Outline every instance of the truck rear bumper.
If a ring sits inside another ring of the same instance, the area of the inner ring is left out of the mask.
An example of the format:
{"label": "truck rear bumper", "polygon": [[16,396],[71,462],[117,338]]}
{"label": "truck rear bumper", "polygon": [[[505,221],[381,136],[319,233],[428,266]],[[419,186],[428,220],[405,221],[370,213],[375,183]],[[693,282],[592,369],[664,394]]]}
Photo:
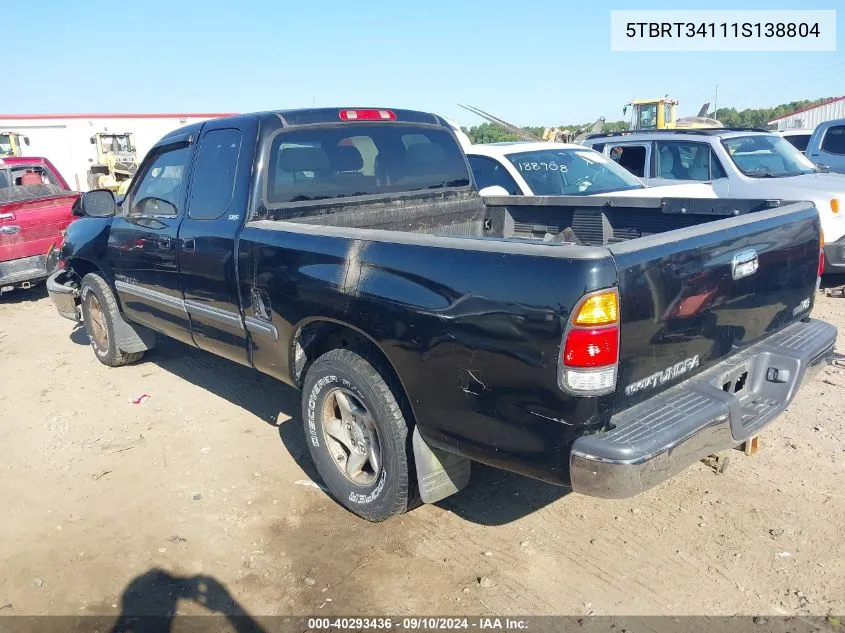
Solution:
{"label": "truck rear bumper", "polygon": [[80,315],[77,300],[78,289],[69,284],[66,271],[62,270],[58,270],[49,276],[46,283],[48,293],[58,312],[62,316],[71,320],[76,321],[80,321]]}
{"label": "truck rear bumper", "polygon": [[624,498],[638,494],[669,478],[706,456],[735,447],[754,436],[786,408],[807,376],[822,367],[833,353],[837,332],[836,328],[822,321],[810,320],[795,324],[710,369],[643,403],[622,412],[610,420],[614,428],[607,432],[581,437],[574,442],[570,455],[570,475],[573,490],[586,495],[607,498]]}
{"label": "truck rear bumper", "polygon": [[824,249],[824,274],[830,274],[845,273],[845,237],[839,238],[839,240],[825,244]]}
{"label": "truck rear bumper", "polygon": [[8,261],[0,262],[0,287],[17,285],[24,282],[28,282],[40,280],[47,276],[46,255],[37,255]]}

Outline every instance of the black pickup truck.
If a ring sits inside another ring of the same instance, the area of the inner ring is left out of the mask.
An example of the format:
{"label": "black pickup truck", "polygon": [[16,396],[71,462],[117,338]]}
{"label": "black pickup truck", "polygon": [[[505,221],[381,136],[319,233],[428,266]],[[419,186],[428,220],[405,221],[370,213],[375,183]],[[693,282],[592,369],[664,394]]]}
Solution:
{"label": "black pickup truck", "polygon": [[61,248],[60,267],[48,280],[48,291],[61,315],[84,322],[97,358],[111,367],[138,361],[160,333],[264,372],[302,390],[302,422],[313,459],[330,492],[346,507],[368,520],[382,520],[406,511],[418,497],[430,503],[457,491],[467,483],[474,460],[602,497],[625,497],[643,491],[708,455],[737,446],[755,435],[788,405],[807,374],[833,354],[836,328],[810,317],[822,259],[819,217],[813,204],[770,201],[479,197],[464,154],[447,122],[436,115],[397,109],[312,109],[243,115],[186,126],[166,136],[149,152],[125,198],[118,203],[108,190],[83,194]]}

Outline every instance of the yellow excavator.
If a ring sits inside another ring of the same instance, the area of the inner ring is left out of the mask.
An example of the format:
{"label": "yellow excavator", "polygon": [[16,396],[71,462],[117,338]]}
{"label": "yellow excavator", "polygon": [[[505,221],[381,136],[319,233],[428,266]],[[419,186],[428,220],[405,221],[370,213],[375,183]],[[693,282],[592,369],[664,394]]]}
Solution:
{"label": "yellow excavator", "polygon": [[0,156],[23,156],[23,145],[29,146],[30,142],[28,137],[19,133],[2,131],[0,134]]}
{"label": "yellow excavator", "polygon": [[677,111],[678,101],[667,95],[659,99],[652,99],[632,100],[623,109],[624,116],[631,107],[631,130],[677,129],[716,128],[724,127],[721,123],[715,119],[707,116],[710,104],[706,102],[696,116],[677,119]]}
{"label": "yellow excavator", "polygon": [[96,147],[96,159],[90,159],[93,164],[89,168],[87,175],[89,190],[98,189],[108,189],[120,194],[125,193],[138,168],[138,162],[132,134],[126,133],[105,133],[95,133],[90,139],[90,143]]}

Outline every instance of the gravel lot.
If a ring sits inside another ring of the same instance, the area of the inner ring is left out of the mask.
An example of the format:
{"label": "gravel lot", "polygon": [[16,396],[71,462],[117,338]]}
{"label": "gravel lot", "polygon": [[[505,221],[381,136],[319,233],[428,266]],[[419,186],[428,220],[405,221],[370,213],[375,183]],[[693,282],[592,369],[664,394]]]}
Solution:
{"label": "gravel lot", "polygon": [[[613,614],[824,614],[845,612],[845,548],[842,533],[845,517],[845,369],[830,367],[803,388],[792,407],[762,434],[760,454],[750,458],[737,451],[726,474],[719,475],[702,463],[638,498],[618,501],[592,500],[546,484],[482,466],[474,467],[473,481],[463,493],[384,524],[369,524],[347,513],[310,482],[313,476],[298,417],[298,393],[270,378],[175,342],[165,341],[140,364],[112,370],[96,362],[84,332],[58,316],[42,287],[0,298],[0,442],[5,450],[0,469],[0,570],[0,615],[33,614],[205,613],[207,609],[256,614]],[[845,330],[845,299],[820,296],[814,314]],[[130,402],[144,393],[151,397],[139,405]]]}

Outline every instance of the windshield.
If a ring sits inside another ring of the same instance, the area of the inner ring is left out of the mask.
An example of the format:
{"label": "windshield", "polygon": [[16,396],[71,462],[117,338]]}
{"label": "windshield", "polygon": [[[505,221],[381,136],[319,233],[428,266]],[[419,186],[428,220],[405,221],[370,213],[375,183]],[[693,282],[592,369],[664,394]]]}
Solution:
{"label": "windshield", "polygon": [[761,135],[757,135],[736,137],[723,140],[722,143],[734,163],[743,174],[752,177],[787,177],[818,172],[818,168],[797,149],[784,138],[774,135]]}
{"label": "windshield", "polygon": [[105,149],[116,153],[119,152],[131,152],[132,148],[129,135],[103,135],[103,144]]}
{"label": "windshield", "polygon": [[635,106],[635,114],[634,129],[657,129],[657,103],[652,104],[640,104]]}
{"label": "windshield", "polygon": [[0,134],[0,156],[5,155],[12,155],[13,153],[11,142],[10,134]]}
{"label": "windshield", "polygon": [[535,195],[587,195],[644,188],[643,184],[629,172],[598,152],[586,149],[550,149],[508,154],[507,158],[517,169]]}

